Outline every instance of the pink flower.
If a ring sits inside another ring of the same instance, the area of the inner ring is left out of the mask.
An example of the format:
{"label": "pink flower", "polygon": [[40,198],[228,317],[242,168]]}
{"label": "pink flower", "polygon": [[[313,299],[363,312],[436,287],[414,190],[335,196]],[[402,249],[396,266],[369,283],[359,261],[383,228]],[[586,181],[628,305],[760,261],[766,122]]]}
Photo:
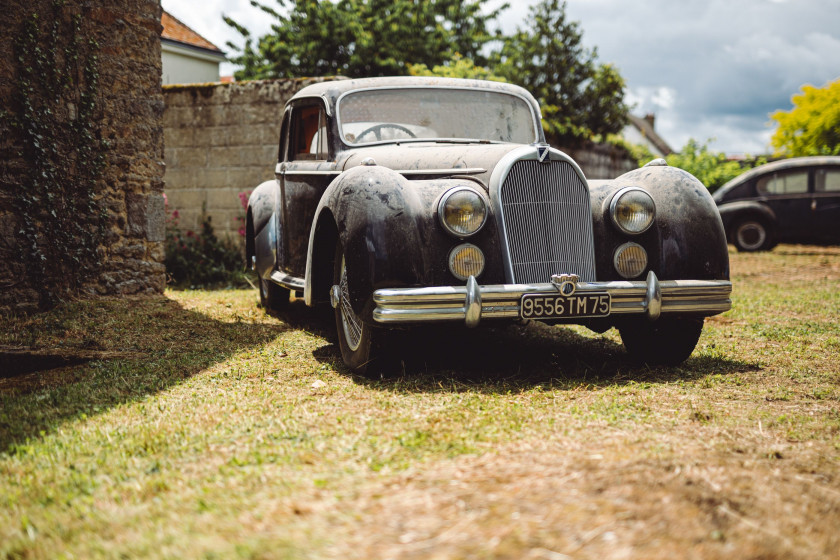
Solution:
{"label": "pink flower", "polygon": [[239,196],[240,203],[243,209],[247,209],[248,200],[252,191],[243,191],[238,193],[238,198]]}
{"label": "pink flower", "polygon": [[172,217],[176,219],[178,219],[180,215],[179,216],[179,212],[177,209],[172,212]]}

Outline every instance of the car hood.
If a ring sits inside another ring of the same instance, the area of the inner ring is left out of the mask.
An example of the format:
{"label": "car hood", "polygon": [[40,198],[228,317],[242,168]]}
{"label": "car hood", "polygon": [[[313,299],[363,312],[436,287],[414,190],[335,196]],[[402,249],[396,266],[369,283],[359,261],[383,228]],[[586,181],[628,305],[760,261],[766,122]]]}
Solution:
{"label": "car hood", "polygon": [[377,164],[397,171],[410,178],[425,178],[469,174],[488,184],[490,176],[495,166],[503,156],[522,145],[505,143],[483,144],[473,143],[467,144],[431,143],[424,142],[395,145],[374,146],[345,152],[338,158],[337,167],[344,170],[360,165],[370,157]]}

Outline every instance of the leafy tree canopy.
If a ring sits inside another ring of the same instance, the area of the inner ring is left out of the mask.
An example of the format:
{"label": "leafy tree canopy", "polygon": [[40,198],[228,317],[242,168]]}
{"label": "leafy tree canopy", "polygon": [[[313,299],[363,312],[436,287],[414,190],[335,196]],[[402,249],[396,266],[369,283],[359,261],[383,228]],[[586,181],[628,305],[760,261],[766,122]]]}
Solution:
{"label": "leafy tree canopy", "polygon": [[559,0],[543,0],[531,10],[527,27],[506,38],[488,29],[509,5],[504,3],[493,10],[486,9],[489,0],[277,0],[277,8],[257,0],[249,1],[275,20],[271,32],[255,41],[248,30],[229,18],[224,20],[244,37],[245,45],[240,49],[228,42],[228,47],[239,54],[230,59],[244,68],[236,72],[236,79],[254,79],[340,75],[358,77],[411,74],[477,78],[506,81],[521,85],[535,95],[542,107],[546,135],[552,143],[564,145],[620,131],[626,122],[627,107],[624,103],[624,80],[613,66],[596,63],[597,51],[582,47],[580,25],[566,20],[566,3]]}
{"label": "leafy tree canopy", "polygon": [[431,70],[424,64],[411,64],[408,66],[409,74],[413,76],[435,76],[457,78],[489,80],[505,82],[505,79],[494,74],[488,67],[478,66],[471,59],[463,58],[460,54],[456,53],[451,60],[441,65],[435,65]]}
{"label": "leafy tree canopy", "polygon": [[708,143],[700,144],[695,139],[690,139],[680,152],[669,154],[665,159],[670,166],[677,167],[689,172],[702,182],[712,193],[724,184],[752,167],[766,163],[764,158],[748,158],[742,162],[729,160],[724,152],[713,152],[708,147]]}
{"label": "leafy tree canopy", "polygon": [[840,155],[840,78],[819,88],[809,85],[803,85],[800,94],[792,96],[793,108],[789,111],[776,111],[770,116],[779,125],[771,139],[772,144],[778,153],[793,157],[816,155]]}
{"label": "leafy tree canopy", "polygon": [[247,29],[228,17],[224,18],[226,23],[238,30],[246,42],[241,50],[230,42],[227,47],[240,53],[230,60],[244,67],[235,74],[237,79],[252,79],[337,75],[360,77],[408,74],[409,64],[440,65],[458,53],[483,66],[487,61],[481,52],[484,45],[497,36],[487,28],[508,5],[504,4],[487,13],[482,8],[487,0],[276,0],[276,9],[260,1],[250,0],[251,4],[276,20],[270,33],[254,41]]}
{"label": "leafy tree canopy", "polygon": [[531,9],[526,29],[520,28],[511,36],[505,38],[500,52],[496,54],[494,71],[511,82],[525,87],[539,100],[542,108],[546,134],[554,141],[562,144],[599,134],[603,135],[620,131],[626,123],[627,107],[624,103],[624,80],[613,66],[606,64],[597,64],[597,49],[588,50],[581,45],[582,33],[577,22],[568,21],[566,17],[566,1],[543,0]]}

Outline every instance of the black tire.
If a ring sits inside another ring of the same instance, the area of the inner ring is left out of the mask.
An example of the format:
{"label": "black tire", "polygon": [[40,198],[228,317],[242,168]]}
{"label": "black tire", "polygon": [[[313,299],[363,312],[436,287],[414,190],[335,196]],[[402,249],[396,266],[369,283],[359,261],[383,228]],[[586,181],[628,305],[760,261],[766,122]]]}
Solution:
{"label": "black tire", "polygon": [[291,292],[284,288],[267,279],[260,278],[259,283],[259,288],[260,304],[266,311],[273,312],[281,311],[287,309],[290,304],[290,300]]}
{"label": "black tire", "polygon": [[379,355],[380,342],[383,333],[364,323],[352,308],[349,299],[346,265],[342,246],[339,240],[336,245],[333,275],[333,286],[339,286],[339,296],[337,304],[334,308],[335,323],[338,341],[344,363],[355,372],[367,376],[377,370],[377,365],[376,361]]}
{"label": "black tire", "polygon": [[628,321],[618,327],[624,345],[631,358],[634,362],[652,365],[664,365],[675,366],[686,360],[694,350],[701,334],[704,322],[703,318],[671,318],[665,317],[653,322],[643,319]]}
{"label": "black tire", "polygon": [[734,246],[741,252],[752,252],[770,250],[774,246],[772,232],[766,223],[762,220],[751,217],[746,217],[737,221],[733,227],[731,236]]}

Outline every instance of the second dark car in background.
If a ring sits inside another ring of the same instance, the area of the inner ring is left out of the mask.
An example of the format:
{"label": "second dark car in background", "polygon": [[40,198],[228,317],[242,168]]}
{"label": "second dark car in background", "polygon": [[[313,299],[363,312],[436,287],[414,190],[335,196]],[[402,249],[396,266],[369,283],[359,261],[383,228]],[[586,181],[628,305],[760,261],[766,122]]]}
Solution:
{"label": "second dark car in background", "polygon": [[759,166],[733,179],[718,190],[713,197],[718,206],[728,239],[739,251],[756,251],[772,249],[778,242],[822,243],[840,243],[840,156],[818,156],[786,159]]}

